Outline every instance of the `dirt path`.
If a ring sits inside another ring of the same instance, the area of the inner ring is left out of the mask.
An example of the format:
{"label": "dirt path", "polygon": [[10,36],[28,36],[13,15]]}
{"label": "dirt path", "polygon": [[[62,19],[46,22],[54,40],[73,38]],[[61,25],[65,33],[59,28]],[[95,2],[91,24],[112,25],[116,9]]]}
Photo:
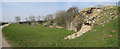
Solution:
{"label": "dirt path", "polygon": [[5,47],[11,47],[9,43],[8,44],[7,40],[5,40],[5,39],[2,35],[2,28],[3,28],[9,25],[10,24],[6,24],[2,26],[0,26],[0,48]]}

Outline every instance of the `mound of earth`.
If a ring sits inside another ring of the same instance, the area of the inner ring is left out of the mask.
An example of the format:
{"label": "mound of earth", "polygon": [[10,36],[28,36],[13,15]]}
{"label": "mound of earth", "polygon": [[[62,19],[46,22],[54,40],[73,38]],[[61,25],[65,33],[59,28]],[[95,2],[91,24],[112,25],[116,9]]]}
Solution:
{"label": "mound of earth", "polygon": [[[67,28],[69,30],[73,30],[78,32],[76,33],[75,33],[71,35],[69,35],[63,39],[73,39],[80,36],[93,28],[94,26],[99,25],[103,25],[104,27],[104,23],[106,23],[118,18],[118,7],[117,6],[109,5],[107,6],[106,6],[103,8],[99,8],[91,7],[83,9],[84,10],[80,12],[79,15],[76,16],[76,17]],[[84,17],[82,19],[78,19],[81,17]],[[82,20],[84,21],[81,21]]]}

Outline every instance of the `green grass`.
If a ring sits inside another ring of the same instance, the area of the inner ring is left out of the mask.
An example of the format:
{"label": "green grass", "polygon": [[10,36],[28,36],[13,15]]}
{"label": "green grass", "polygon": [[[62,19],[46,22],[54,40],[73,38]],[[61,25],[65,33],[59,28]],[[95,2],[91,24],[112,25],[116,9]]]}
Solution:
{"label": "green grass", "polygon": [[[106,23],[105,22],[104,26],[100,25],[99,26],[95,26],[90,32],[89,30],[86,34],[85,33],[83,37],[89,37],[87,39],[88,41],[93,41],[93,40],[93,38],[96,43],[93,44],[95,45],[99,45],[103,44],[103,46],[108,46],[113,47],[114,46],[118,46],[118,19],[114,20],[110,21],[112,22]],[[97,30],[95,31],[93,33],[93,30]],[[111,32],[114,30],[116,32]],[[109,36],[112,35],[112,37]],[[88,36],[88,35],[89,35],[90,36]],[[104,40],[103,41],[103,39],[104,39]],[[91,40],[91,39],[92,39],[92,40]]]}
{"label": "green grass", "polygon": [[[118,8],[119,7],[115,6],[114,7],[110,9],[104,10],[97,15],[98,16],[103,16],[100,18],[95,19],[100,21],[97,21],[97,24],[99,24],[104,21],[108,21],[108,19],[112,16],[114,15],[109,14],[111,13],[116,15],[114,16],[118,16],[119,15],[114,13],[118,13]],[[109,13],[107,13],[108,11]],[[115,11],[117,12],[114,12]],[[104,14],[105,13],[107,14]]]}
{"label": "green grass", "polygon": [[[91,31],[93,30],[86,32],[88,33],[83,34],[82,36],[75,39],[68,40],[64,40],[64,36],[65,37],[68,35],[75,33],[74,31],[69,31],[64,28],[63,29],[53,28],[44,27],[43,25],[32,26],[19,24],[11,24],[10,26],[3,28],[3,34],[4,36],[12,46],[19,47],[117,47],[118,45],[118,22],[117,22],[118,20],[117,19],[115,20],[108,23],[107,24],[106,22],[104,27],[101,25],[97,26],[94,28],[92,29],[97,31]],[[112,30],[115,30],[115,32],[112,32]],[[112,35],[112,37],[109,37],[109,35]]]}

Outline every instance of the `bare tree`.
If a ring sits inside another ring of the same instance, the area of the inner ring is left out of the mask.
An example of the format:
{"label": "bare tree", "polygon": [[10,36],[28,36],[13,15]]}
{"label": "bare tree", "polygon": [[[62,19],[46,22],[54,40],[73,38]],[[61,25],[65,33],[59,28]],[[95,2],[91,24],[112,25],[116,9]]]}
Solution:
{"label": "bare tree", "polygon": [[55,20],[57,23],[58,24],[62,26],[66,26],[66,23],[71,23],[71,21],[76,17],[74,16],[78,15],[79,9],[76,7],[72,7],[66,11],[59,11],[56,13],[56,17]]}
{"label": "bare tree", "polygon": [[37,19],[39,22],[41,18],[41,16],[38,16]]}
{"label": "bare tree", "polygon": [[66,17],[68,22],[70,22],[74,19],[77,14],[78,16],[79,9],[76,7],[72,7],[68,9],[66,13],[67,16]]}
{"label": "bare tree", "polygon": [[31,21],[35,21],[35,16],[30,16],[29,19]]}
{"label": "bare tree", "polygon": [[26,21],[28,21],[28,18],[25,18]]}
{"label": "bare tree", "polygon": [[35,20],[35,16],[30,16],[29,19],[31,21],[32,25],[34,24]]}
{"label": "bare tree", "polygon": [[26,22],[30,25],[30,23],[28,18],[25,18]]}
{"label": "bare tree", "polygon": [[41,20],[45,20],[43,21],[47,20],[45,19],[46,17],[45,16],[41,16]]}
{"label": "bare tree", "polygon": [[48,14],[46,17],[47,22],[48,21],[53,20],[53,15],[52,14]]}
{"label": "bare tree", "polygon": [[18,24],[20,22],[20,18],[21,17],[17,16],[15,18]]}
{"label": "bare tree", "polygon": [[56,23],[61,26],[65,26],[67,18],[66,20],[65,16],[66,18],[66,11],[57,11],[56,14],[55,23]]}

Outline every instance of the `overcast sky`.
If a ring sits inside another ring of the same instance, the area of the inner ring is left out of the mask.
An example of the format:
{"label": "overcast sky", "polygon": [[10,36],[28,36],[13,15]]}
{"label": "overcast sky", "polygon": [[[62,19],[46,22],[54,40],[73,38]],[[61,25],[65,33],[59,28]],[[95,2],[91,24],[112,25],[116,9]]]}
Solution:
{"label": "overcast sky", "polygon": [[116,2],[120,1],[120,0],[2,0],[2,2]]}
{"label": "overcast sky", "polygon": [[[23,20],[25,20],[23,19],[32,15],[37,16],[35,17],[40,16],[44,16],[48,14],[55,14],[56,11],[61,10],[66,10],[71,7],[73,6],[77,6],[80,10],[87,7],[91,7],[95,6],[99,4],[108,5],[114,5],[119,1],[117,0],[112,1],[114,0],[109,1],[111,0],[107,1],[109,0],[104,0],[104,2],[101,0],[101,1],[102,2],[96,2],[98,1],[94,2],[81,2],[83,1],[75,2],[77,1],[69,2],[73,0],[68,1],[68,0],[63,1],[57,0],[61,2],[56,2],[58,1],[54,2],[45,2],[48,0],[44,0],[44,2],[36,0],[33,1],[33,0],[28,1],[20,0],[15,1],[17,0],[2,0],[2,4],[0,2],[0,6],[2,5],[2,11],[1,9],[0,7],[0,10],[1,11],[0,14],[1,17],[1,13],[2,13],[2,19],[0,21],[3,20],[1,21],[8,22],[15,22],[14,16],[15,17],[16,16],[20,16],[22,21]],[[90,0],[85,0],[88,1]],[[37,1],[39,2],[34,2]],[[53,1],[55,0],[51,0]],[[93,1],[95,0],[91,0]],[[100,1],[100,0],[97,0],[99,1]]]}

